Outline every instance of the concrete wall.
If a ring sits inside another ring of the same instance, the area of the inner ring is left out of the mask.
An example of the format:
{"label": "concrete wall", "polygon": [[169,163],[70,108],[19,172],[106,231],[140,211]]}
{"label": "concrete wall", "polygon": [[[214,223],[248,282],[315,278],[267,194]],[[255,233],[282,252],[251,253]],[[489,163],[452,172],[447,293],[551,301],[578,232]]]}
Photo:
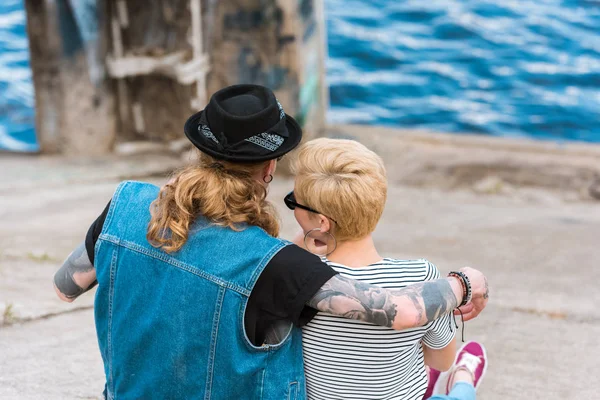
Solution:
{"label": "concrete wall", "polygon": [[[41,151],[47,153],[84,154],[100,154],[108,151],[112,148],[115,138],[114,102],[109,83],[103,74],[103,57],[105,50],[101,10],[102,2],[98,0],[98,5],[92,0],[74,2],[66,0],[46,1],[26,0],[28,33],[30,45],[31,61],[36,97],[36,131]],[[76,13],[71,6],[73,2],[83,11],[85,6],[86,15],[82,12]],[[84,29],[91,26],[94,30]]]}
{"label": "concrete wall", "polygon": [[221,87],[240,82],[247,82],[263,84],[275,90],[287,113],[296,117],[305,129],[307,136],[316,135],[323,129],[328,101],[324,72],[325,56],[325,27],[322,1],[304,0],[245,0],[241,1],[221,1],[211,10],[212,20],[218,22],[209,27],[208,40],[212,66],[208,81],[208,91],[212,92]]}
{"label": "concrete wall", "polygon": [[[309,138],[323,131],[328,102],[324,76],[325,48],[325,28],[321,0],[178,0],[154,3],[143,0],[46,0],[42,2],[27,0],[27,6],[37,112],[37,131],[43,152],[94,154],[112,151],[115,143],[144,140],[162,143],[183,137],[183,124],[188,116],[206,105],[209,94],[225,86],[238,83],[258,83],[272,88],[288,113],[300,120]],[[95,17],[96,29],[88,29],[94,23],[82,23],[83,19]]]}

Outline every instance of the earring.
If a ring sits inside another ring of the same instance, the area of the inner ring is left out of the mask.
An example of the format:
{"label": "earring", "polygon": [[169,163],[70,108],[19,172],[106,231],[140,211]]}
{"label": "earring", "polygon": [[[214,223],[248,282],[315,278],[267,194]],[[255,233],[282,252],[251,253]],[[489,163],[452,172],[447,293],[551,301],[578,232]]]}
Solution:
{"label": "earring", "polygon": [[[337,246],[337,241],[334,235],[329,232],[324,232],[327,234],[333,239],[333,243],[334,245],[332,250],[328,252],[324,255],[320,255],[315,253],[312,254],[314,254],[321,257],[325,257],[331,254],[336,250]],[[309,247],[307,242],[308,236],[311,232],[315,231],[317,232],[321,232],[321,228],[314,228],[310,230],[304,235],[304,244],[306,249],[310,252]]]}
{"label": "earring", "polygon": [[267,177],[263,177],[263,179],[264,183],[268,183],[267,184],[272,182],[273,181],[273,177],[270,173]]}

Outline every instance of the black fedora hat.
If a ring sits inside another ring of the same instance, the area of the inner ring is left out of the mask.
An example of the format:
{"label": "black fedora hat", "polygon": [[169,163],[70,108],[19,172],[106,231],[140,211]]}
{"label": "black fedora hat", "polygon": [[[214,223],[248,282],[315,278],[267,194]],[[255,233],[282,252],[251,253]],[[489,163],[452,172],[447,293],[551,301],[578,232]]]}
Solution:
{"label": "black fedora hat", "polygon": [[205,109],[191,116],[185,124],[184,131],[189,140],[201,151],[215,158],[232,162],[256,162],[265,161],[277,158],[291,151],[300,143],[302,136],[302,131],[298,123],[291,117],[287,115],[271,90],[265,87],[257,85],[244,84],[226,87],[213,94]]}

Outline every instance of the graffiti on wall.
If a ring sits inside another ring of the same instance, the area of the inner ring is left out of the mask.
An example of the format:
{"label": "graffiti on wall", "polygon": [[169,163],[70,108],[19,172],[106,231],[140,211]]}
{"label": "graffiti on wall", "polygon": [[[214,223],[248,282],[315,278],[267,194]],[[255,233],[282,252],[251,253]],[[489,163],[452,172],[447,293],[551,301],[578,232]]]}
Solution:
{"label": "graffiti on wall", "polygon": [[299,0],[298,11],[304,26],[303,34],[302,38],[303,42],[307,42],[313,37],[316,29],[316,17],[314,5],[314,0]]}
{"label": "graffiti on wall", "polygon": [[[220,58],[224,65],[235,65],[235,81],[240,82],[262,84],[276,90],[282,90],[286,95],[286,106],[302,126],[314,114],[314,110],[321,106],[321,70],[322,66],[321,38],[318,34],[317,6],[314,0],[301,0],[295,3],[294,10],[280,6],[281,0],[266,0],[259,2],[247,2],[255,5],[230,7],[223,15],[222,24],[222,37],[228,44],[222,47],[231,54],[220,52]],[[253,4],[260,3],[260,7]]]}
{"label": "graffiti on wall", "polygon": [[[238,8],[234,11],[225,15],[223,21],[223,38],[240,45],[239,53],[236,60],[238,71],[238,81],[261,84],[276,90],[291,82],[290,66],[283,62],[282,56],[287,46],[295,41],[295,36],[285,33],[283,9],[278,5],[276,0],[263,1],[260,8],[252,9]],[[256,37],[267,38],[266,40],[257,40]]]}
{"label": "graffiti on wall", "polygon": [[95,84],[99,84],[104,77],[103,61],[101,57],[99,46],[99,17],[96,0],[59,0],[57,3],[62,46],[65,57],[71,57],[77,54],[82,50],[85,54],[90,80]]}

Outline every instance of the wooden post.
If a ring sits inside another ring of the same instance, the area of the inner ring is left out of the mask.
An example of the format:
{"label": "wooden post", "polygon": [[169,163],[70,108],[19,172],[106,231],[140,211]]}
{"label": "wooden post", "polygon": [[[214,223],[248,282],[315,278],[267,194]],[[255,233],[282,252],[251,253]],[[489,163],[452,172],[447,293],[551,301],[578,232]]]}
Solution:
{"label": "wooden post", "polygon": [[[198,16],[201,12],[199,1],[194,4],[194,9],[190,11],[190,0],[175,0],[164,2],[159,6],[146,0],[107,0],[112,29],[109,33],[108,72],[118,87],[118,111],[119,141],[150,140],[162,142],[183,137],[183,125],[186,119],[192,112],[192,100],[198,96],[204,96],[204,85],[196,90],[186,78],[181,83],[179,67],[193,60],[202,50],[201,37],[195,37],[202,27],[200,23],[192,24],[191,14]],[[201,70],[203,65],[198,65],[196,70]]]}

